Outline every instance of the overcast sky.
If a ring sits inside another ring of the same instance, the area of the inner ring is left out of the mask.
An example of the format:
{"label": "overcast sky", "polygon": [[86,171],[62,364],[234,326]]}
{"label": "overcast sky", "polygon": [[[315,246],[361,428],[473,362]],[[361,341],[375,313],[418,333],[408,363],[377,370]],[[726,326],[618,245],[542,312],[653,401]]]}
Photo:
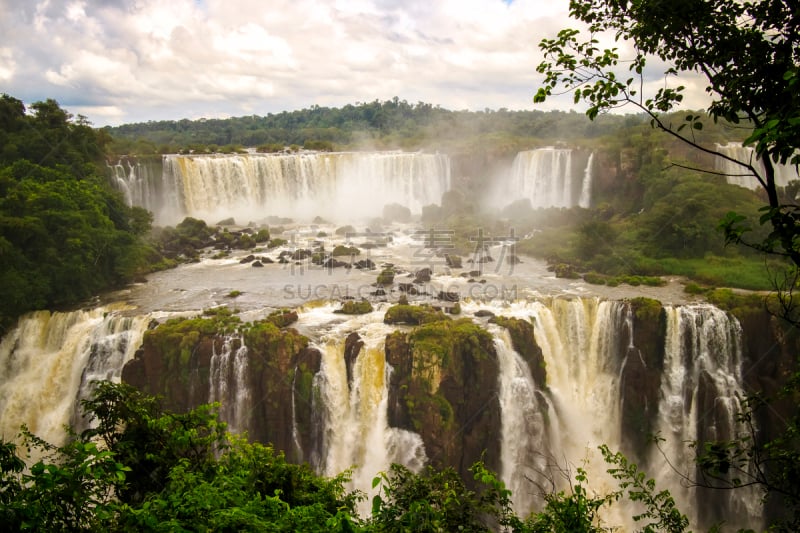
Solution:
{"label": "overcast sky", "polygon": [[541,58],[537,46],[542,37],[553,37],[561,28],[577,26],[567,16],[568,0],[7,0],[0,0],[0,90],[28,103],[52,97],[73,114],[84,114],[96,126],[149,120],[237,116],[300,109],[314,105],[335,106],[398,97],[413,103],[421,101],[451,109],[568,109],[569,99],[534,107],[531,99],[541,78],[534,71]]}

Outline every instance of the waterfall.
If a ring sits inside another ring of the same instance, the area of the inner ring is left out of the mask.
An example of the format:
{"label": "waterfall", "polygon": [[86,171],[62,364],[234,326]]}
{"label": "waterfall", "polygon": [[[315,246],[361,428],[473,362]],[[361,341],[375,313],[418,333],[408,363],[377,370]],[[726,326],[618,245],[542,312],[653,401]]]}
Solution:
{"label": "waterfall", "polygon": [[501,445],[501,478],[512,493],[515,512],[523,516],[543,503],[537,490],[533,489],[532,485],[546,486],[547,480],[545,476],[551,465],[550,450],[554,449],[547,427],[548,420],[556,421],[556,415],[546,395],[537,390],[528,365],[513,348],[509,333],[502,328],[492,327],[498,359],[499,371],[499,394],[501,410],[501,425],[503,438]]}
{"label": "waterfall", "polygon": [[250,392],[247,380],[247,358],[248,350],[241,335],[225,335],[219,350],[214,342],[212,356],[210,361],[209,386],[209,402],[219,402],[221,406],[219,411],[221,420],[227,423],[231,432],[241,432],[247,430],[250,416]]}
{"label": "waterfall", "polygon": [[112,179],[112,185],[118,189],[123,195],[127,204],[142,207],[155,213],[160,212],[163,204],[162,189],[159,182],[160,174],[160,166],[147,161],[141,161],[137,159],[123,158],[113,165],[108,164]]}
{"label": "waterfall", "polygon": [[114,167],[115,179],[131,203],[154,211],[157,223],[175,223],[187,215],[212,221],[232,216],[243,222],[262,219],[272,215],[312,219],[317,216],[338,220],[356,220],[381,215],[384,204],[397,203],[419,213],[424,205],[439,203],[442,194],[450,188],[450,162],[447,156],[439,154],[388,152],[354,152],[346,153],[252,154],[218,155],[163,155],[163,173],[158,187],[143,188],[132,167],[127,173],[121,164]]}
{"label": "waterfall", "polygon": [[86,311],[58,312],[38,311],[21,317],[16,327],[5,335],[0,343],[0,366],[3,370],[0,385],[0,437],[13,440],[24,423],[36,435],[51,443],[62,443],[65,437],[64,426],[71,424],[78,430],[85,428],[85,423],[80,416],[80,400],[90,397],[93,380],[119,380],[123,364],[132,358],[141,341],[150,318],[145,315],[130,317],[123,314],[121,308],[100,307]]}
{"label": "waterfall", "polygon": [[[657,431],[664,440],[650,460],[653,476],[665,479],[675,476],[674,469],[692,479],[696,478],[694,459],[696,454],[687,444],[696,441],[728,440],[735,437],[737,428],[736,417],[741,411],[741,401],[744,396],[741,372],[741,328],[738,322],[723,311],[711,305],[695,305],[679,307],[666,307],[667,319],[667,334]],[[698,488],[681,483],[669,487],[677,502],[685,508],[704,509],[713,497],[716,508],[725,515],[717,518],[740,524],[752,522],[761,514],[760,495],[754,487],[732,491],[701,492]]]}
{"label": "waterfall", "polygon": [[585,166],[581,166],[578,155],[571,149],[559,149],[551,147],[519,152],[513,161],[509,180],[500,194],[499,205],[508,204],[511,199],[529,199],[533,208],[589,206],[591,202],[592,162],[592,153]]}
{"label": "waterfall", "polygon": [[[747,174],[747,169],[733,162],[717,156],[715,162],[715,170],[726,175],[728,183],[755,190],[761,189],[761,185],[754,175]],[[716,145],[716,150],[726,156],[745,163],[751,164],[761,176],[765,176],[764,164],[757,159],[753,147],[743,147],[740,143],[730,143],[726,145]],[[791,165],[774,164],[776,186],[785,187],[790,181],[800,179],[797,168]]]}
{"label": "waterfall", "polygon": [[594,151],[589,156],[584,172],[582,183],[580,198],[579,197],[578,205],[583,208],[591,208],[591,200],[593,169]]}
{"label": "waterfall", "polygon": [[[418,434],[397,428],[389,427],[387,419],[388,384],[391,367],[386,363],[383,347],[383,340],[386,330],[381,323],[372,325],[371,331],[361,331],[365,343],[354,364],[352,374],[352,382],[348,383],[347,372],[343,354],[344,346],[339,335],[328,338],[319,348],[323,354],[322,364],[314,385],[322,399],[324,431],[323,446],[325,457],[322,474],[332,476],[352,467],[351,487],[365,491],[372,497],[371,481],[378,472],[387,471],[392,463],[400,463],[415,471],[421,470],[427,460],[422,439]],[[367,514],[371,505],[368,498],[360,512]]]}
{"label": "waterfall", "polygon": [[[589,298],[552,298],[491,304],[463,301],[465,315],[487,307],[496,314],[530,321],[545,364],[547,386],[537,386],[527,362],[514,350],[508,330],[492,324],[486,326],[494,338],[498,367],[497,387],[501,420],[501,478],[513,492],[514,508],[520,514],[539,508],[542,489],[564,490],[566,478],[578,466],[586,469],[591,489],[603,495],[617,488],[596,448],[605,442],[613,451],[622,448],[622,375],[639,352],[632,339],[634,319],[629,302]],[[667,306],[663,369],[655,429],[666,440],[646,458],[644,470],[658,481],[659,489],[669,488],[683,512],[694,513],[697,524],[724,518],[732,523],[756,526],[762,509],[755,488],[709,493],[682,486],[674,469],[695,479],[694,456],[686,442],[733,438],[742,395],[742,328],[734,318],[710,305]],[[385,337],[397,328],[382,323],[385,308],[352,318],[335,313],[336,303],[300,310],[297,328],[310,336],[322,355],[320,369],[313,378],[312,415],[317,431],[308,458],[321,475],[335,475],[352,468],[350,487],[371,494],[371,479],[396,461],[417,472],[428,461],[420,434],[388,426],[388,386],[393,370],[384,357]],[[90,394],[92,379],[118,379],[122,368],[141,343],[150,315],[128,316],[123,307],[104,307],[65,313],[38,312],[27,315],[0,341],[0,436],[11,440],[24,422],[37,435],[52,443],[64,442],[63,425],[84,423],[75,416],[78,402]],[[222,402],[221,416],[235,432],[247,429],[253,401],[248,386],[247,348],[239,334],[216,339],[210,361],[209,400]],[[351,378],[344,357],[346,336],[355,331],[364,343],[358,354],[350,354]],[[604,517],[609,524],[628,524],[631,509],[615,507],[616,515]],[[360,512],[368,513],[368,500]]]}

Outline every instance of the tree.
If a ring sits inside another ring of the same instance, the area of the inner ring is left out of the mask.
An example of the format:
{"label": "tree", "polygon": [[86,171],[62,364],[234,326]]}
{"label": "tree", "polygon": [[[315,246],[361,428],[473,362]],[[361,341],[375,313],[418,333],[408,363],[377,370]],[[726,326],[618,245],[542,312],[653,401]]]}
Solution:
{"label": "tree", "polygon": [[[570,16],[588,25],[589,37],[584,40],[579,30],[565,29],[554,39],[543,39],[540,44],[546,58],[536,69],[547,76],[534,97],[534,102],[542,102],[554,93],[573,92],[575,102],[584,101],[589,104],[587,115],[591,118],[618,107],[632,105],[650,116],[651,124],[697,149],[741,164],[743,172],[756,176],[769,200],[762,222],[770,222],[773,230],[770,238],[754,245],[763,251],[788,257],[796,266],[800,266],[800,247],[795,238],[800,231],[800,207],[781,203],[775,180],[774,163],[800,163],[800,90],[800,11],[796,2],[781,0],[570,0]],[[666,64],[664,80],[674,80],[681,72],[698,75],[705,80],[705,89],[711,100],[707,111],[714,121],[722,120],[748,128],[750,132],[744,144],[753,146],[764,167],[763,174],[753,162],[738,162],[696,141],[693,132],[704,127],[698,115],[687,114],[682,124],[674,125],[665,119],[665,113],[677,109],[684,97],[685,87],[664,85],[649,97],[644,94],[646,68],[653,59]],[[750,228],[741,217],[731,216],[724,222],[728,242],[743,242],[743,234]],[[622,59],[618,47],[600,49],[600,34],[612,34],[616,42],[628,42],[634,47],[631,57]]]}

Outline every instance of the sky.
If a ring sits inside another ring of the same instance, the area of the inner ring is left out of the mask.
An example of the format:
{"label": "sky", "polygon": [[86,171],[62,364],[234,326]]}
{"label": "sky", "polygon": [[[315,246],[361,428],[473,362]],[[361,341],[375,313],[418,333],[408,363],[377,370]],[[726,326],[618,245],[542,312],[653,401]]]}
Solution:
{"label": "sky", "polygon": [[[568,0],[4,0],[0,0],[0,90],[28,104],[51,97],[71,113],[84,115],[96,126],[169,119],[218,118],[289,111],[318,105],[332,107],[397,97],[411,103],[424,102],[455,110],[572,108],[571,99],[556,99],[534,106],[531,99],[542,79],[535,70],[542,58],[537,45],[542,38],[555,36],[560,29],[579,26],[568,18]],[[702,98],[688,98],[689,107],[704,107]]]}

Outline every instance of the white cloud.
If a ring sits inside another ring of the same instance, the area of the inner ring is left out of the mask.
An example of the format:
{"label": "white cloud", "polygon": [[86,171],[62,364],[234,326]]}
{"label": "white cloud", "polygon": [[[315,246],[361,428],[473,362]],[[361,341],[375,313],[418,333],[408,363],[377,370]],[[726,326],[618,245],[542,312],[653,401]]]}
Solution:
{"label": "white cloud", "polygon": [[[492,108],[534,109],[531,98],[540,79],[534,70],[541,59],[538,41],[576,23],[567,19],[567,0],[516,0],[509,4],[501,0],[338,0],[333,2],[314,0],[171,0],[41,0],[37,3],[0,0],[0,77],[7,92],[26,101],[52,97],[69,109],[78,108],[97,124],[195,116],[215,116],[274,112],[317,105],[336,105],[396,97],[413,102],[424,101],[456,109]],[[570,106],[572,101],[555,99],[540,109]]]}

